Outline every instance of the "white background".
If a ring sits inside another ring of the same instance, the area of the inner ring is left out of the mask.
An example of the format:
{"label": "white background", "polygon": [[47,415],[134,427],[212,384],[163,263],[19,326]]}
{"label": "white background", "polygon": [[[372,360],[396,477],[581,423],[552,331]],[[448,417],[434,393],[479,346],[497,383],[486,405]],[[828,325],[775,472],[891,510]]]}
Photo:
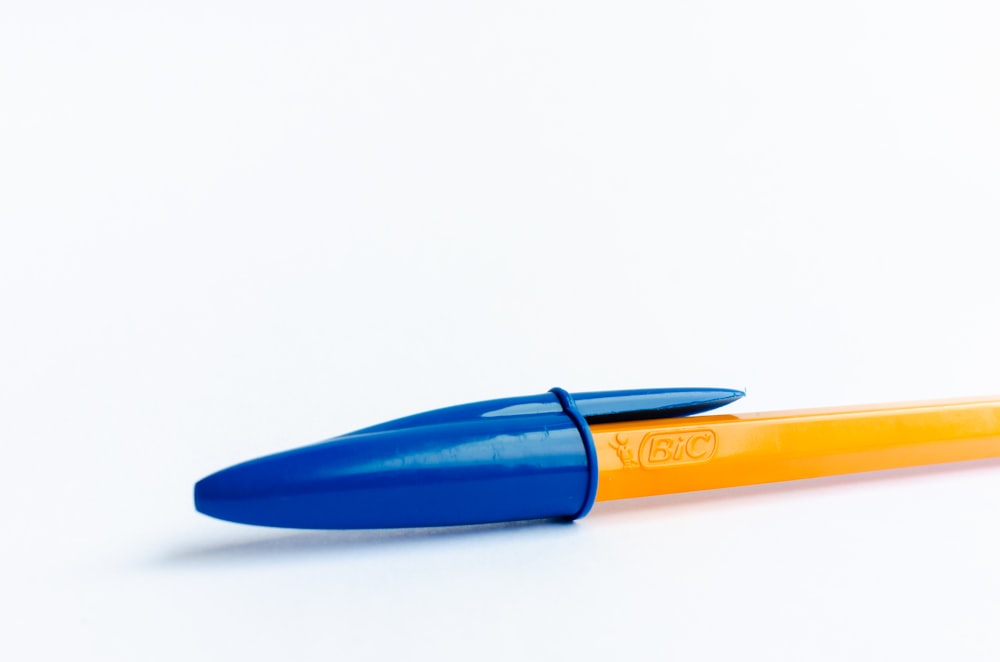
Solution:
{"label": "white background", "polygon": [[4,530],[0,558],[0,658],[90,660],[647,660],[997,660],[1000,656],[1000,462],[604,504],[580,522],[405,532],[288,532],[218,522],[194,513],[190,491],[197,478],[229,464],[428,408],[563,386],[570,391],[688,385],[748,388],[742,411],[999,393],[1000,13],[995,2],[437,2],[302,2],[18,3],[0,4],[0,488]]}

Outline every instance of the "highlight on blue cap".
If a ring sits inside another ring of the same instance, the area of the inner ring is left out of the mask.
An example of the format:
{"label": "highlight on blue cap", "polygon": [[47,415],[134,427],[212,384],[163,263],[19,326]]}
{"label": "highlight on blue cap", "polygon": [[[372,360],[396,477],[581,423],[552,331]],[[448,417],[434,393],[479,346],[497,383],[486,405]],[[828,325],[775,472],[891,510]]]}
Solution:
{"label": "highlight on blue cap", "polygon": [[347,529],[458,525],[546,518],[573,518],[585,515],[596,493],[597,465],[587,422],[678,417],[709,410],[743,397],[739,390],[697,389],[660,389],[569,394],[559,389],[539,395],[480,402],[431,411],[373,426],[320,443],[239,464],[206,477],[195,485],[195,509],[216,518],[250,524],[299,528]]}

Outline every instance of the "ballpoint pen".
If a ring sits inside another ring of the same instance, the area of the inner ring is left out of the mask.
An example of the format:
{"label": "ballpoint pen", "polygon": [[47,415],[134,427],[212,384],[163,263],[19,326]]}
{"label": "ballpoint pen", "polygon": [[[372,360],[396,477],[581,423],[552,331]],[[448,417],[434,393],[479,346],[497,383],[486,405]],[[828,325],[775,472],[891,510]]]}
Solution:
{"label": "ballpoint pen", "polygon": [[242,463],[208,476],[195,485],[195,507],[202,513],[234,522],[281,527],[346,529],[459,525],[545,518],[580,518],[588,512],[595,501],[629,498],[996,457],[1000,457],[1000,397],[731,415],[699,415],[744,397],[739,390],[700,388],[657,389],[570,394],[558,387],[544,394],[480,402],[421,413],[342,435],[324,442]]}

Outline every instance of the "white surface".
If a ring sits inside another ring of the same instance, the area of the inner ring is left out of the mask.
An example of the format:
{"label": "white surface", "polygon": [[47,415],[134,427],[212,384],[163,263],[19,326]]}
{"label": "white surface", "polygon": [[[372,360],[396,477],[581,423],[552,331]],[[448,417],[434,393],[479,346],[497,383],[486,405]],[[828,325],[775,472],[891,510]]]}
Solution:
{"label": "white surface", "polygon": [[560,386],[574,390],[690,385],[746,387],[750,395],[735,411],[1000,393],[998,223],[1000,216],[1000,15],[995,2],[762,2],[631,3],[239,2],[4,4],[0,11],[0,432],[4,443],[0,659],[99,660],[505,660],[512,659],[995,660],[1000,658],[1000,463],[601,505],[579,523],[426,532],[298,533],[238,526],[198,516],[190,503],[194,480],[231,463],[427,408]]}

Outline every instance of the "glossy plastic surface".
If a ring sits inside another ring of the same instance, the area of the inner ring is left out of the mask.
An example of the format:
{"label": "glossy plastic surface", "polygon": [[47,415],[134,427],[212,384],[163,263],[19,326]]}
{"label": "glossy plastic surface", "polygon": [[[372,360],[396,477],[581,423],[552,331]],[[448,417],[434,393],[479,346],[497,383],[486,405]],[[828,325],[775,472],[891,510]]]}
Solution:
{"label": "glossy plastic surface", "polygon": [[591,427],[599,460],[599,481],[597,501],[719,488],[995,457],[1000,457],[1000,398],[836,408],[599,424]]}
{"label": "glossy plastic surface", "polygon": [[195,486],[196,509],[217,518],[250,524],[302,528],[377,528],[471,524],[539,518],[574,517],[585,514],[593,499],[597,481],[596,455],[584,417],[642,418],[683,415],[720,406],[743,396],[739,391],[716,389],[665,389],[569,394],[557,389],[553,393],[468,404],[419,414],[367,428],[318,444],[246,462],[206,477]]}
{"label": "glossy plastic surface", "polygon": [[[696,388],[664,388],[574,393],[572,397],[578,410],[590,423],[615,420],[632,420],[687,416],[712,410],[742,398],[745,394],[738,389]],[[368,433],[481,419],[486,420],[519,416],[561,412],[563,408],[557,398],[553,398],[550,392],[533,396],[522,396],[469,403],[428,411],[379,424],[359,430],[351,434]]]}

